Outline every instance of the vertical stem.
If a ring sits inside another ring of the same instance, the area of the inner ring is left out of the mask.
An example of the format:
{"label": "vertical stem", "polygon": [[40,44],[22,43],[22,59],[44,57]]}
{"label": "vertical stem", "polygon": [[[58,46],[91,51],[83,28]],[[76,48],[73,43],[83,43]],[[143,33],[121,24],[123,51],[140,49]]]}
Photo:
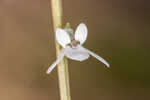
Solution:
{"label": "vertical stem", "polygon": [[[65,57],[58,65],[58,74],[59,82],[60,96],[61,100],[71,100],[70,93],[69,80],[68,67],[67,60]],[[61,27],[62,27],[62,1],[60,0],[51,0],[52,13],[53,17],[54,30],[56,33],[56,28]],[[55,41],[56,46],[56,50],[57,58],[59,54],[61,49],[58,43],[56,42]]]}

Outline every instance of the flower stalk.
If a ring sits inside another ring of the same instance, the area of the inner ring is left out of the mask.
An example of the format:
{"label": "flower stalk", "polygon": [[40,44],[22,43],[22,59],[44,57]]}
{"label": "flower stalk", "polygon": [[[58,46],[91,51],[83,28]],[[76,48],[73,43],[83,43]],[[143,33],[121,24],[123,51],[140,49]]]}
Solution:
{"label": "flower stalk", "polygon": [[[68,68],[67,59],[64,57],[58,65],[57,69],[58,73],[59,85],[60,95],[60,99],[63,100],[71,100],[70,93],[69,81],[69,77]],[[54,32],[56,33],[56,29],[58,28],[62,28],[62,0],[51,0],[52,13],[53,19]],[[55,36],[56,52],[56,54],[57,58],[60,53],[61,49],[61,48],[59,44],[58,44],[56,40],[56,36]]]}

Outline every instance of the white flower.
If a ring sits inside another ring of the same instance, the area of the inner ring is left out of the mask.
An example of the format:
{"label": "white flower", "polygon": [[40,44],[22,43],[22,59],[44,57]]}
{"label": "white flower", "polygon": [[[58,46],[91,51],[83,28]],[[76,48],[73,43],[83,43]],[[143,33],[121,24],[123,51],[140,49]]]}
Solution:
{"label": "white flower", "polygon": [[65,55],[68,58],[73,59],[71,60],[82,61],[88,59],[90,55],[96,58],[103,63],[108,67],[110,66],[103,58],[94,53],[87,49],[82,46],[82,45],[85,41],[86,40],[88,31],[86,25],[82,23],[77,27],[77,28],[73,37],[73,39],[71,39],[68,33],[65,29],[57,28],[56,33],[56,38],[57,42],[64,48],[61,51],[61,52],[56,61],[51,65],[47,71],[47,73],[50,73],[55,67],[63,58]]}

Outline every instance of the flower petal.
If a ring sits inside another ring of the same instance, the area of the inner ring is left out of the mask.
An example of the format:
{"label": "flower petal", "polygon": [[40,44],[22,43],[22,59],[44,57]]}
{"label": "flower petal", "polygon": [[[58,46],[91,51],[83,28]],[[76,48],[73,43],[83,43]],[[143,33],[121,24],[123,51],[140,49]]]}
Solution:
{"label": "flower petal", "polygon": [[55,68],[58,63],[62,60],[65,55],[65,51],[67,50],[63,49],[62,50],[56,61],[48,68],[47,73],[48,74]]}
{"label": "flower petal", "polygon": [[66,31],[60,28],[57,28],[56,31],[56,39],[61,46],[65,48],[66,45],[70,43],[71,43],[70,37],[69,36]]}
{"label": "flower petal", "polygon": [[75,40],[79,41],[82,45],[85,41],[87,37],[88,32],[87,28],[85,24],[81,23],[80,26],[79,24],[75,32]]}
{"label": "flower petal", "polygon": [[74,49],[75,48],[70,48],[66,49],[67,53],[66,51],[66,56],[71,59],[74,60],[79,61],[83,61],[89,58],[89,53],[88,53],[81,49],[83,48],[80,48],[80,45],[79,47]]}
{"label": "flower petal", "polygon": [[110,67],[109,63],[101,57],[93,52],[81,46],[80,48],[81,48],[87,52],[92,56],[94,57],[103,63],[108,67]]}

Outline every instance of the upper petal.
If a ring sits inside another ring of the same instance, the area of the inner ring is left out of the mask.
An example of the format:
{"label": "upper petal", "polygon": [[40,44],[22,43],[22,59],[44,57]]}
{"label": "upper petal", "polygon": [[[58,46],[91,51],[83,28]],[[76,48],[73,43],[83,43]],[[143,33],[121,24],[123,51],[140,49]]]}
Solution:
{"label": "upper petal", "polygon": [[75,40],[79,41],[82,45],[85,41],[87,37],[88,31],[86,25],[84,23],[80,23],[82,24],[79,24],[75,32]]}
{"label": "upper petal", "polygon": [[70,37],[69,36],[66,31],[60,28],[57,28],[56,31],[56,39],[61,46],[65,48],[66,45],[70,43],[71,43]]}

